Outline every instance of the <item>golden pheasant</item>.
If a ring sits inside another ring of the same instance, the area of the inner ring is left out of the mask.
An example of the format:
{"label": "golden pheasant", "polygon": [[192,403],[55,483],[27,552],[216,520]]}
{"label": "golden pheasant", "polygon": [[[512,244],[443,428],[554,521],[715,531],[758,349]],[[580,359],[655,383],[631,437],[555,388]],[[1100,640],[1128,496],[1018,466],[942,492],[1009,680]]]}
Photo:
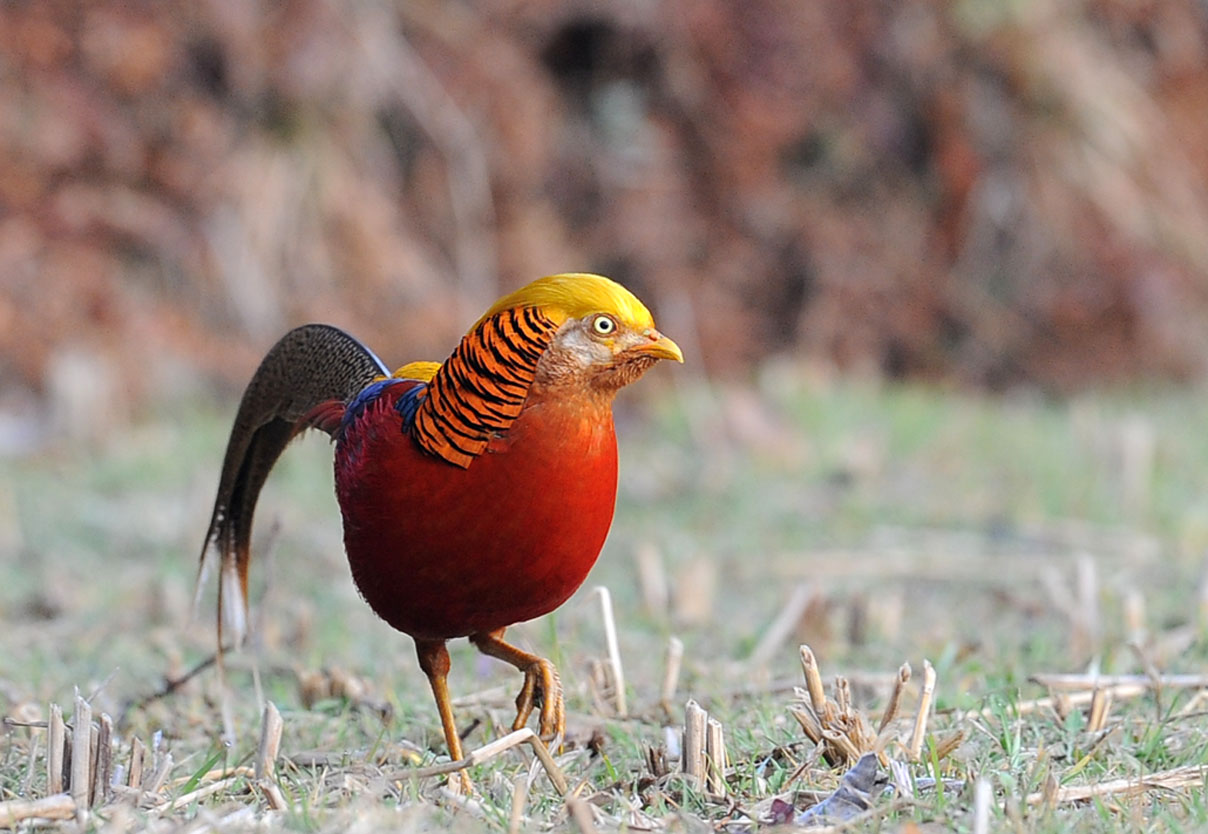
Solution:
{"label": "golden pheasant", "polygon": [[322,429],[335,440],[335,486],[343,518],[345,548],[357,588],[374,611],[395,629],[411,635],[436,701],[450,756],[463,758],[447,688],[447,640],[466,636],[481,652],[505,661],[525,673],[513,728],[522,728],[539,701],[539,735],[547,739],[564,734],[564,699],[554,665],[503,641],[506,627],[553,611],[581,585],[601,550],[615,510],[617,455],[611,408],[615,394],[663,358],[683,362],[679,346],[658,331],[647,308],[623,286],[595,274],[565,274],[542,278],[501,299],[476,322],[445,363],[413,362],[390,374],[380,360],[351,336],[331,326],[312,323],[289,332],[265,356],[242,397],[226,451],[212,517],[202,550],[202,566],[214,549],[220,555],[219,645],[224,622],[239,643],[245,632],[250,535],[255,504],[269,471],[290,440],[308,427]]}

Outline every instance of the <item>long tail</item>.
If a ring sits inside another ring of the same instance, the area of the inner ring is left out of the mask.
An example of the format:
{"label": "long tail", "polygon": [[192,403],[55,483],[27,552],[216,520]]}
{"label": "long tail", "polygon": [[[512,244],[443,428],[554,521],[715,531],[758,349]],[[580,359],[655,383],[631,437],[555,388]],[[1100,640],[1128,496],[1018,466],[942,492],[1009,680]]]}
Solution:
{"label": "long tail", "polygon": [[213,551],[219,553],[221,566],[218,599],[218,646],[222,652],[224,627],[232,632],[234,645],[241,644],[246,634],[249,546],[255,505],[270,470],[291,439],[308,425],[299,422],[315,408],[328,401],[346,402],[376,378],[390,374],[380,360],[360,342],[336,327],[311,323],[297,328],[284,335],[266,354],[244,392],[228,442],[211,520],[202,548],[196,593],[199,598]]}

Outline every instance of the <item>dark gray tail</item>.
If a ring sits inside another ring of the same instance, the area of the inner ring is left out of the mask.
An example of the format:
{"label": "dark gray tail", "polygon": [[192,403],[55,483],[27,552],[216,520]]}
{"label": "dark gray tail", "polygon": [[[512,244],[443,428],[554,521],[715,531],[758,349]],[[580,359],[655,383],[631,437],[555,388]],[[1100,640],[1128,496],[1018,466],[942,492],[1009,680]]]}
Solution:
{"label": "dark gray tail", "polygon": [[268,351],[245,390],[228,441],[210,524],[202,546],[197,588],[200,597],[212,551],[220,556],[220,579],[218,599],[218,637],[221,651],[224,626],[231,631],[234,644],[241,644],[246,634],[247,588],[252,522],[257,499],[272,467],[292,438],[309,424],[301,421],[325,402],[346,403],[376,378],[390,374],[380,360],[357,340],[336,327],[322,324],[308,324],[290,331]]}

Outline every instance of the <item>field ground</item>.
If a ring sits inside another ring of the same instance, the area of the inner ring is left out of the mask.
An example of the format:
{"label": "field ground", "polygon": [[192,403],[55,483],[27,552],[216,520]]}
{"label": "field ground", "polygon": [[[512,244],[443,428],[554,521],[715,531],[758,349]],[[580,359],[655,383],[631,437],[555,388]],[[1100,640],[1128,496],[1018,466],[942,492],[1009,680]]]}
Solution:
{"label": "field ground", "polygon": [[[262,501],[253,569],[254,646],[228,659],[229,698],[211,667],[165,697],[144,700],[213,652],[213,587],[195,620],[189,617],[197,554],[233,406],[168,407],[94,449],[57,449],[0,464],[0,711],[0,803],[45,797],[48,704],[60,704],[69,724],[76,690],[115,721],[115,763],[126,767],[133,738],[150,746],[147,769],[166,768],[154,795],[109,801],[84,820],[84,830],[508,830],[519,784],[523,830],[583,828],[682,831],[743,830],[792,815],[835,788],[843,769],[827,765],[790,712],[804,683],[797,645],[811,645],[827,685],[840,673],[874,730],[901,663],[914,669],[885,753],[906,765],[906,785],[875,799],[861,830],[976,830],[975,797],[982,790],[991,831],[1192,830],[1208,826],[1203,766],[1208,764],[1208,688],[1177,686],[1206,667],[1203,579],[1208,542],[1208,393],[1132,392],[1053,402],[1038,397],[978,398],[925,388],[803,379],[799,373],[769,368],[752,390],[693,387],[635,392],[621,406],[622,491],[614,533],[585,588],[557,613],[509,632],[519,643],[556,660],[568,692],[569,745],[558,761],[579,801],[566,804],[523,744],[471,769],[477,793],[470,801],[448,795],[442,776],[417,776],[410,769],[440,763],[440,725],[409,640],[377,621],[356,596],[343,559],[325,438],[306,438],[288,453]],[[506,734],[520,676],[456,643],[451,681],[470,750]],[[677,749],[689,697],[722,723],[728,752],[725,799],[714,797],[678,773]],[[276,774],[266,789],[244,771],[256,758],[260,722],[257,687],[285,719]],[[597,585],[612,590],[629,717],[615,714]],[[918,763],[907,754],[926,659],[937,672],[933,710]],[[683,665],[672,698],[660,705],[669,638],[683,640]],[[1033,679],[1054,674],[1083,675],[1060,692]],[[224,702],[236,734],[222,744]],[[1095,709],[1084,703],[1103,675]]]}

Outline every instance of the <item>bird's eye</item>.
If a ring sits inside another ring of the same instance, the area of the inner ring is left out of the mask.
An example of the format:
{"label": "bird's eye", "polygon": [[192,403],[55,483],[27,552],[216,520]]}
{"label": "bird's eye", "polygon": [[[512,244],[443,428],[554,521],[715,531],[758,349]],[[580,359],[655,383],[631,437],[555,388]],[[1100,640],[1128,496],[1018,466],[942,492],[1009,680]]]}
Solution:
{"label": "bird's eye", "polygon": [[592,321],[592,328],[595,334],[603,336],[611,335],[617,330],[617,325],[614,319],[606,315],[599,315]]}

